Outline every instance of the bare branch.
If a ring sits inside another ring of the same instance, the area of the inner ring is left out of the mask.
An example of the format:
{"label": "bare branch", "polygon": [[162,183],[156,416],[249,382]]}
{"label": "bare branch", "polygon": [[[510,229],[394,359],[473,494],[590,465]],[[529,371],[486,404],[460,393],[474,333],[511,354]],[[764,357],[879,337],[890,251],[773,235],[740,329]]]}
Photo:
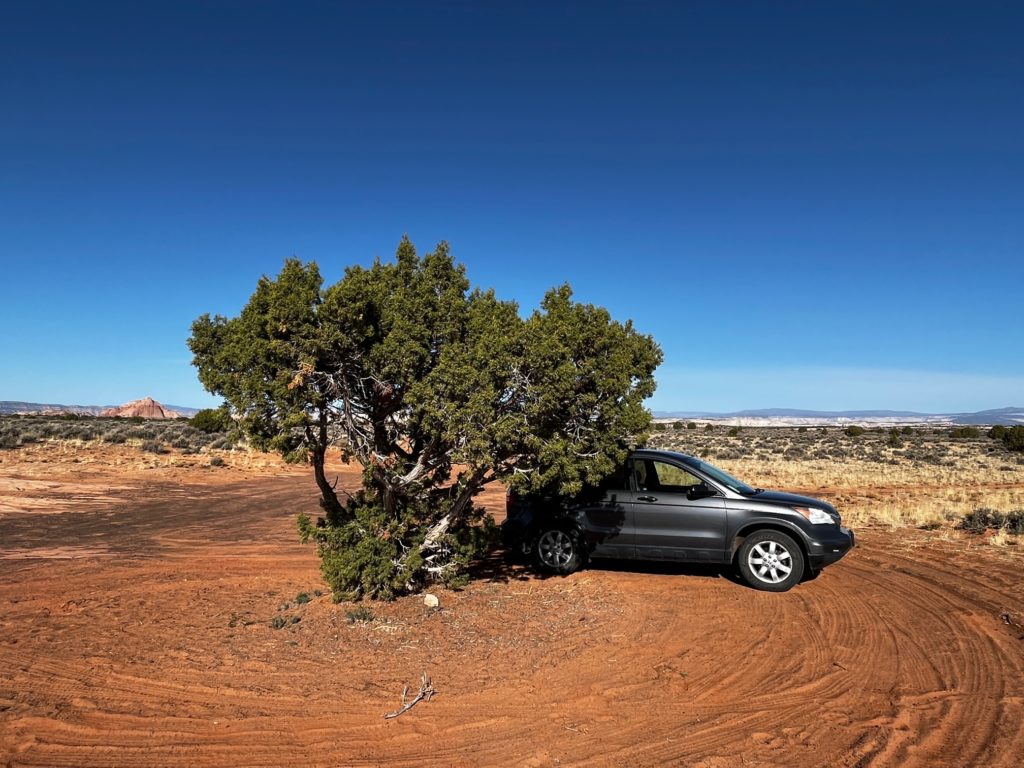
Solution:
{"label": "bare branch", "polygon": [[429,701],[437,692],[433,687],[430,679],[424,670],[422,676],[419,691],[415,697],[410,701],[406,701],[408,692],[408,686],[404,686],[402,694],[402,705],[398,710],[384,715],[384,719],[391,719],[399,717],[421,701]]}

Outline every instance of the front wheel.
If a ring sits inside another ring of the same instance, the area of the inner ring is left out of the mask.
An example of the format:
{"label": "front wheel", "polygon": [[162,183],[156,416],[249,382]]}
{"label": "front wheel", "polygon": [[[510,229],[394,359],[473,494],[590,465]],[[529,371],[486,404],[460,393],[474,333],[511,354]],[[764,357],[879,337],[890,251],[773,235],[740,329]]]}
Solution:
{"label": "front wheel", "polygon": [[539,568],[546,572],[564,575],[569,574],[579,569],[584,563],[584,554],[580,537],[577,532],[567,528],[552,527],[543,529],[537,538],[534,548],[535,559]]}
{"label": "front wheel", "polygon": [[805,565],[804,556],[798,545],[789,535],[773,530],[762,530],[754,533],[746,538],[739,552],[739,567],[744,580],[753,588],[766,591],[781,592],[787,591],[797,584],[803,576]]}

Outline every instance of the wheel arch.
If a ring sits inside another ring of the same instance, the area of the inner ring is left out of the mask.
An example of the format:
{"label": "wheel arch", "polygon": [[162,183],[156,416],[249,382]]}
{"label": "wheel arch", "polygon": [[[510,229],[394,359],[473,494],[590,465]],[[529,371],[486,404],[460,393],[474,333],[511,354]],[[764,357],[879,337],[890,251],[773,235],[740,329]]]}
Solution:
{"label": "wheel arch", "polygon": [[737,531],[732,540],[730,558],[730,562],[735,564],[740,548],[747,537],[759,531],[770,530],[785,534],[794,540],[800,549],[805,561],[805,568],[810,568],[809,552],[806,541],[798,528],[778,521],[754,521],[746,524]]}

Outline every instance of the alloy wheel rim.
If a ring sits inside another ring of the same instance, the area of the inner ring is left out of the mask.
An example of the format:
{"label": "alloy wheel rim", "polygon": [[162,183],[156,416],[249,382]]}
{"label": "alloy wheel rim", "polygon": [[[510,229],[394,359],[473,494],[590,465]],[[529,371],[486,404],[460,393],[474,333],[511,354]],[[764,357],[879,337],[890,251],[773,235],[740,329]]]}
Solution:
{"label": "alloy wheel rim", "polygon": [[777,584],[789,577],[793,569],[793,561],[790,552],[781,544],[775,541],[764,541],[754,545],[748,555],[747,562],[751,571],[759,580],[771,584]]}
{"label": "alloy wheel rim", "polygon": [[539,550],[542,561],[548,566],[557,567],[563,567],[569,563],[573,553],[573,546],[570,538],[564,531],[547,531],[541,538],[539,544]]}

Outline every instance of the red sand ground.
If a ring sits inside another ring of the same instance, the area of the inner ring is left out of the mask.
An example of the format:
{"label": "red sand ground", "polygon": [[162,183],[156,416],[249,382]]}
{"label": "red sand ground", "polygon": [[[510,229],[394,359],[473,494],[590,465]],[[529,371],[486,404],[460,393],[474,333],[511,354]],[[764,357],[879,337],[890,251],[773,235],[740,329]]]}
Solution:
{"label": "red sand ground", "polygon": [[[756,592],[711,569],[599,565],[569,577],[544,579],[495,561],[463,592],[438,591],[441,609],[430,610],[416,597],[368,606],[375,620],[352,624],[326,594],[297,606],[296,594],[323,588],[314,549],[297,543],[295,515],[315,508],[315,487],[305,472],[273,464],[217,469],[154,463],[146,469],[105,457],[84,466],[20,464],[8,452],[0,471],[0,766],[49,766],[590,765],[801,766],[1020,766],[1024,760],[1024,595],[1019,558],[965,539],[944,540],[922,532],[861,531],[860,547],[840,563],[783,596]],[[391,721],[404,685],[415,691],[425,671],[439,695]],[[276,617],[301,619],[275,631],[268,623]],[[486,499],[499,510],[500,488]]]}

